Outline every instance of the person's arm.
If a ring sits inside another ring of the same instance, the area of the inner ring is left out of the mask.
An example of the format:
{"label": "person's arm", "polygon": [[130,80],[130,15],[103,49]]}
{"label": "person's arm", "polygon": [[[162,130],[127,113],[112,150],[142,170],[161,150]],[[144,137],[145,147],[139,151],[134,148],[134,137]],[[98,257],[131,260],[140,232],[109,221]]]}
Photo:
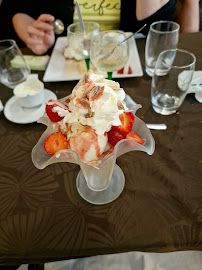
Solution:
{"label": "person's arm", "polygon": [[180,25],[180,31],[183,32],[198,32],[199,30],[199,0],[177,0],[176,3],[176,23],[177,21]]}
{"label": "person's arm", "polygon": [[153,14],[166,4],[170,0],[136,0],[136,16],[139,21],[144,19],[152,15]]}
{"label": "person's arm", "polygon": [[55,38],[53,30],[53,26],[51,25],[52,21],[53,23],[54,17],[48,14],[44,14],[40,15],[38,19],[34,20],[33,18],[26,14],[22,13],[18,13],[13,16],[12,20],[14,29],[21,40],[25,43],[27,47],[31,49],[34,53],[39,54],[43,54],[54,44]]}
{"label": "person's arm", "polygon": [[13,26],[15,30],[15,31],[20,39],[26,44],[29,37],[28,30],[28,26],[34,25],[33,24],[35,20],[33,18],[26,14],[20,13],[16,14],[15,14],[12,19]]}

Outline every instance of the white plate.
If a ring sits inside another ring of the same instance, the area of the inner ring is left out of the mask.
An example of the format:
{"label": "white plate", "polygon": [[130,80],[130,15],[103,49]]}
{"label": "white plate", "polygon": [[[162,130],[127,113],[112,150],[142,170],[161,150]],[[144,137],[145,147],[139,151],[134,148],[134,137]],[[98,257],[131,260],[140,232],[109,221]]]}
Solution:
{"label": "white plate", "polygon": [[[4,108],[4,114],[7,119],[12,122],[19,124],[26,124],[35,122],[44,114],[45,110],[45,104],[43,103],[40,107],[34,108],[25,108],[21,107],[16,96],[12,96],[7,102]],[[45,93],[44,102],[46,102],[50,99],[57,99],[56,95],[51,91],[46,89],[45,88]]]}
{"label": "white plate", "polygon": [[[77,61],[69,59],[70,60],[66,60],[64,56],[64,50],[67,43],[67,37],[59,37],[57,40],[54,48],[49,62],[43,78],[43,82],[65,81],[79,80],[82,76],[81,61]],[[142,76],[143,74],[142,68],[137,48],[135,39],[131,38],[129,41],[129,59],[124,69],[123,75],[116,72],[113,73],[113,78],[136,77]],[[128,75],[129,66],[131,67],[132,73]],[[84,67],[85,69],[85,63],[82,59]],[[126,34],[131,34],[130,32]]]}

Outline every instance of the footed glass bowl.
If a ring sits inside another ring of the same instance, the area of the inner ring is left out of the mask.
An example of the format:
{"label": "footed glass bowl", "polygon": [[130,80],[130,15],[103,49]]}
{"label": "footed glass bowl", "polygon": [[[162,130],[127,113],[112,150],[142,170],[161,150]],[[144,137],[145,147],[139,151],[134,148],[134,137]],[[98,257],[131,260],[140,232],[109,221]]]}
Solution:
{"label": "footed glass bowl", "polygon": [[[135,120],[132,129],[145,140],[143,146],[129,139],[120,140],[116,145],[113,152],[102,159],[100,163],[95,166],[91,166],[81,160],[78,154],[71,150],[66,149],[58,151],[53,157],[47,154],[43,146],[45,139],[54,132],[54,131],[47,116],[45,115],[39,119],[38,122],[47,125],[47,129],[42,135],[38,142],[32,150],[32,160],[34,164],[38,169],[42,169],[51,164],[59,162],[68,162],[78,164],[81,169],[77,177],[76,182],[77,189],[81,197],[92,204],[106,204],[116,199],[122,193],[125,183],[125,178],[123,173],[119,166],[115,164],[116,162],[116,158],[130,151],[143,151],[150,155],[153,154],[155,147],[155,143],[150,131],[142,120],[135,116]],[[128,108],[135,114],[137,110],[141,105],[136,104],[127,94],[125,100],[125,101]],[[66,100],[65,98],[60,101]]]}

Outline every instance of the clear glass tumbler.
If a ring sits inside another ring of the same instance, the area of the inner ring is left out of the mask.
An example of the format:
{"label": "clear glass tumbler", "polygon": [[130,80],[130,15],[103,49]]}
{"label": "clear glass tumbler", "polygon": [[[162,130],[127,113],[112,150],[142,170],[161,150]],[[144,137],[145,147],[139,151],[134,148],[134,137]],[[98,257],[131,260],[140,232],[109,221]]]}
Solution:
{"label": "clear glass tumbler", "polygon": [[[123,41],[127,38],[127,37],[124,32],[117,30],[111,30],[107,31],[104,31],[93,37],[91,47],[90,54],[90,58],[93,65],[97,70],[106,71],[108,74],[108,79],[112,79],[112,72],[116,71],[124,67],[124,66],[127,62],[128,61],[129,53],[128,41],[124,42]],[[119,44],[122,42],[123,42],[120,46]]]}
{"label": "clear glass tumbler", "polygon": [[22,54],[15,41],[10,39],[6,39],[8,40],[1,40],[0,43],[0,82],[10,88],[16,88],[14,87],[25,80],[28,74],[30,74],[30,70],[26,63],[24,58]]}
{"label": "clear glass tumbler", "polygon": [[89,58],[90,52],[90,45],[92,36],[93,36],[99,33],[99,24],[95,22],[85,21],[84,22],[84,32],[85,33],[81,32],[80,24],[77,22],[72,24],[68,26],[67,31],[67,44],[72,53],[72,56],[76,59],[80,60],[81,59]]}
{"label": "clear glass tumbler", "polygon": [[169,115],[175,113],[182,103],[185,98],[192,79],[195,67],[195,63],[196,59],[194,55],[190,52],[183,50],[177,49],[175,50],[166,50],[161,52],[157,60],[151,86],[151,100],[154,111],[163,115]]}
{"label": "clear glass tumbler", "polygon": [[150,25],[150,29],[147,37],[145,51],[145,64],[146,72],[149,76],[153,77],[155,65],[158,57],[161,52],[168,49],[176,49],[178,44],[179,36],[179,31],[180,27],[177,23],[170,21],[159,21],[155,22]]}

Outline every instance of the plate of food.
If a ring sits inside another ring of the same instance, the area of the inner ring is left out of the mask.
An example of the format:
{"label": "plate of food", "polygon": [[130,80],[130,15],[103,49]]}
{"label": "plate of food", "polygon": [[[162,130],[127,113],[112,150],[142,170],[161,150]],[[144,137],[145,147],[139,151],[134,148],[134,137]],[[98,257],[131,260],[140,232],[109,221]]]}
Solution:
{"label": "plate of food", "polygon": [[[59,37],[56,41],[52,54],[44,75],[43,80],[45,82],[63,81],[67,81],[80,80],[82,76],[86,71],[86,67],[85,60],[81,60],[71,59],[65,57],[65,51],[67,47],[67,37]],[[142,68],[137,48],[135,39],[131,38],[128,42],[129,42],[129,58],[127,63],[124,68],[120,70],[113,73],[113,78],[136,77],[143,76]],[[94,69],[92,65],[91,65],[90,69]],[[108,74],[101,73],[106,76]],[[128,35],[132,33],[127,33]]]}

